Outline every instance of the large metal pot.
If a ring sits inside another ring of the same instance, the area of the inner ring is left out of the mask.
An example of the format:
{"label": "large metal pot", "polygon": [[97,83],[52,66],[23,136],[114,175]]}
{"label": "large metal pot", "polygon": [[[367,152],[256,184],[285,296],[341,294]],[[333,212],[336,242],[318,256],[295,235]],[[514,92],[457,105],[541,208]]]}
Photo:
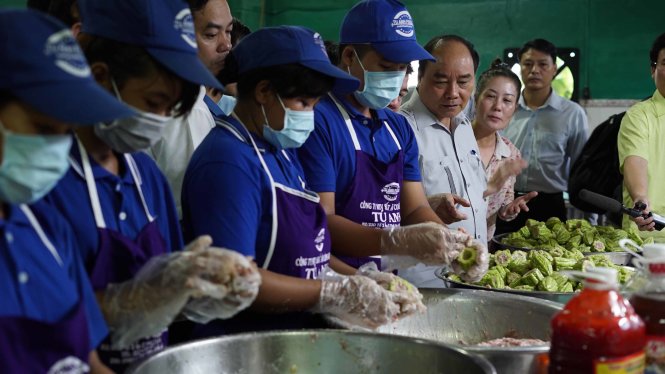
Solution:
{"label": "large metal pot", "polygon": [[423,301],[428,308],[425,314],[408,317],[390,325],[383,326],[378,332],[428,339],[459,346],[470,352],[482,355],[494,365],[498,373],[545,373],[547,368],[549,345],[541,346],[498,348],[492,347],[478,347],[472,345],[484,341],[509,336],[519,338],[530,338],[550,341],[550,319],[563,308],[561,304],[529,297],[494,292],[451,289],[420,289],[424,297]]}
{"label": "large metal pot", "polygon": [[232,374],[276,373],[283,374],[312,373],[396,373],[497,373],[485,358],[470,354],[462,349],[447,346],[439,343],[417,339],[368,333],[336,330],[311,330],[256,333],[227,336],[189,343],[167,349],[131,367],[127,373],[138,374],[175,374],[180,373],[195,374],[199,373]]}

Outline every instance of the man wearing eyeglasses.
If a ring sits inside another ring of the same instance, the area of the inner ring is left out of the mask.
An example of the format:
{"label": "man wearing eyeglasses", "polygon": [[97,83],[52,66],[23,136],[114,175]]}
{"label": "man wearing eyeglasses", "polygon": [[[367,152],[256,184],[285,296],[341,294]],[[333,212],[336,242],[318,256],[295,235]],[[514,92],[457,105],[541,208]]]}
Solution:
{"label": "man wearing eyeglasses", "polygon": [[567,191],[570,167],[581,152],[588,138],[588,122],[586,114],[581,106],[558,95],[552,88],[552,82],[557,75],[556,54],[556,47],[550,42],[544,39],[535,39],[526,43],[519,52],[521,75],[525,87],[512,120],[503,134],[519,149],[528,166],[516,179],[515,188],[515,198],[531,191],[537,191],[539,195],[529,202],[529,211],[521,214],[511,222],[497,221],[497,233],[515,231],[522,227],[528,218],[544,221],[551,217],[566,219],[566,211],[563,192]]}

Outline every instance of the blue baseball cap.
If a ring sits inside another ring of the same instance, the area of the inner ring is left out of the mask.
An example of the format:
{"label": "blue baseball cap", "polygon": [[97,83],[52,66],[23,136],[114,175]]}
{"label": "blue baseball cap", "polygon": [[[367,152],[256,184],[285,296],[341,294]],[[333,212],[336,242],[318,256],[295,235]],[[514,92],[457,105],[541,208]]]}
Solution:
{"label": "blue baseball cap", "polygon": [[82,24],[82,32],[124,43],[139,46],[145,49],[150,55],[176,75],[185,80],[193,83],[215,88],[223,89],[222,85],[205,66],[199,58],[192,14],[186,2],[182,0],[79,0],[78,5],[80,9]]}
{"label": "blue baseball cap", "polygon": [[296,26],[263,27],[262,28],[246,36],[231,51],[238,65],[240,74],[258,68],[296,63],[335,79],[333,91],[341,93],[347,93],[355,91],[359,85],[358,80],[335,66],[331,64],[326,52],[324,42],[319,34],[307,28]]}
{"label": "blue baseball cap", "polygon": [[400,1],[392,0],[364,0],[355,5],[346,15],[343,21],[340,32],[340,44],[369,44],[387,60],[398,63],[406,63],[416,60],[435,60],[433,56],[417,43],[415,29],[411,15]]}
{"label": "blue baseball cap", "polygon": [[5,91],[39,111],[58,120],[73,124],[88,125],[136,115],[135,111],[119,101],[97,83],[93,78],[88,64],[69,28],[54,18],[40,12],[29,10],[1,10],[0,15],[0,91]]}

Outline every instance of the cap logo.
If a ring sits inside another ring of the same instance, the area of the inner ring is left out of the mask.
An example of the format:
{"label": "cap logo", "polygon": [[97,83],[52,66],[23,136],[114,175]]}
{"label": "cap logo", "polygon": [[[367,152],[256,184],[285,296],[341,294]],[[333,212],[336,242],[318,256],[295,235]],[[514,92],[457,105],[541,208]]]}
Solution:
{"label": "cap logo", "polygon": [[412,37],[414,34],[414,28],[412,19],[408,11],[404,10],[397,13],[394,17],[391,23],[392,27],[398,35],[405,37]]}
{"label": "cap logo", "polygon": [[191,12],[189,8],[185,8],[178,13],[175,17],[174,24],[174,28],[179,31],[183,40],[189,45],[196,50],[197,46],[193,18]]}
{"label": "cap logo", "polygon": [[314,33],[313,35],[314,43],[320,47],[324,55],[327,57],[327,53],[326,48],[324,42],[319,33]]}
{"label": "cap logo", "polygon": [[54,59],[54,64],[64,71],[74,76],[83,78],[90,76],[90,68],[77,43],[69,29],[64,29],[51,35],[46,41],[44,49],[44,55]]}

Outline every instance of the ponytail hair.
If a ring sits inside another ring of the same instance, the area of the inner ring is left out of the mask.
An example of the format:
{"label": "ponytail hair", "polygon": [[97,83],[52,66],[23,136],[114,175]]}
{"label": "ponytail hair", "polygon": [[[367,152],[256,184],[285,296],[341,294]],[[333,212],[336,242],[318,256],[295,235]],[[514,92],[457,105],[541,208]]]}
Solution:
{"label": "ponytail hair", "polygon": [[490,68],[482,73],[479,78],[474,97],[477,103],[480,96],[485,89],[490,80],[496,77],[505,77],[511,80],[514,84],[517,93],[516,100],[519,100],[522,88],[521,82],[518,76],[511,70],[509,65],[503,62],[499,57],[491,62]]}

